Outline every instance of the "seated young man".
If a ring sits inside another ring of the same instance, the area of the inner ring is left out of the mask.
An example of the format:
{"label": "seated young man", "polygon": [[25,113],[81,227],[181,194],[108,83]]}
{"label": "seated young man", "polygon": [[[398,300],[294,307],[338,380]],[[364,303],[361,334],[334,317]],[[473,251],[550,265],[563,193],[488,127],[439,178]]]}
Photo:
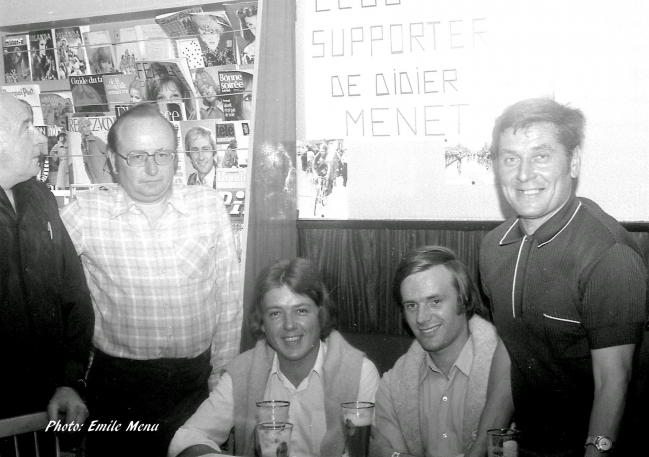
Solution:
{"label": "seated young man", "polygon": [[290,402],[289,421],[294,425],[290,445],[290,454],[301,456],[339,456],[343,454],[344,438],[341,403],[347,401],[373,401],[379,380],[379,375],[374,365],[359,351],[350,346],[333,327],[330,301],[327,290],[314,263],[308,260],[299,258],[291,261],[281,261],[265,269],[257,280],[249,322],[252,333],[259,337],[256,347],[240,355],[227,365],[224,373],[210,395],[187,422],[176,433],[170,445],[169,456],[196,456],[218,453],[234,426],[235,456],[254,456],[254,439],[253,434],[257,419],[256,402],[267,400],[284,400]]}
{"label": "seated young man", "polygon": [[[482,456],[486,454],[486,429],[499,428],[508,426],[513,409],[508,376],[496,380],[501,367],[509,363],[508,355],[493,326],[482,317],[488,315],[465,265],[448,249],[436,246],[427,246],[410,251],[398,265],[393,283],[393,296],[416,339],[408,350],[382,378],[376,396],[375,422],[371,455],[379,457],[433,456],[437,457],[470,456]],[[493,362],[496,368],[490,380],[490,369]]]}

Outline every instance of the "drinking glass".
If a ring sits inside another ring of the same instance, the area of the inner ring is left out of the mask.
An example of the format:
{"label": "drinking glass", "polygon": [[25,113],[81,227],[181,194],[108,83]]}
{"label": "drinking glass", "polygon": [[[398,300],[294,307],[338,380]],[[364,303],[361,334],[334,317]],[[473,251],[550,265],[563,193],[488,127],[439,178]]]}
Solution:
{"label": "drinking glass", "polygon": [[349,457],[369,457],[369,442],[374,409],[374,403],[368,402],[346,402],[341,404],[343,411],[344,428],[346,440],[346,447]]}
{"label": "drinking glass", "polygon": [[286,422],[266,422],[257,424],[257,431],[261,456],[264,457],[288,457],[290,441],[293,424]]}
{"label": "drinking glass", "polygon": [[272,400],[267,401],[261,401],[256,403],[257,409],[257,423],[268,422],[288,422],[290,402],[286,401]]}
{"label": "drinking glass", "polygon": [[496,429],[488,430],[488,457],[518,457],[519,439],[520,441],[521,432],[514,429],[504,428],[502,429]]}

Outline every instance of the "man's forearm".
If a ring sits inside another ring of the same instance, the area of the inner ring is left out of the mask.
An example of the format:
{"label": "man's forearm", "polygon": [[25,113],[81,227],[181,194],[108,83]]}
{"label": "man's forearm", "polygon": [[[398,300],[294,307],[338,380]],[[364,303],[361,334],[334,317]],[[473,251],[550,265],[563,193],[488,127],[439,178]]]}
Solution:
{"label": "man's forearm", "polygon": [[188,448],[181,452],[177,457],[197,457],[209,455],[222,455],[223,453],[215,450],[206,445],[201,444],[199,445],[195,445]]}
{"label": "man's forearm", "polygon": [[[595,386],[593,404],[589,424],[588,437],[605,436],[609,438],[615,443],[619,433],[619,428],[624,411],[628,386],[631,378],[632,368],[632,361],[635,345],[627,345],[591,351],[593,358],[593,367]],[[585,456],[602,456],[595,446],[587,446],[585,450]]]}

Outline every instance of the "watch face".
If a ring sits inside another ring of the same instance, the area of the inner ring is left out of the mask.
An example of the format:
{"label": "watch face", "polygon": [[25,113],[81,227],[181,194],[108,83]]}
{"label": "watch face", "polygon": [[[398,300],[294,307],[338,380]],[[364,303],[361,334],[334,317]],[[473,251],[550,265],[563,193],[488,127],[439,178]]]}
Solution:
{"label": "watch face", "polygon": [[606,437],[601,436],[597,438],[596,443],[595,443],[597,448],[602,451],[609,451],[612,447],[613,445],[612,440]]}

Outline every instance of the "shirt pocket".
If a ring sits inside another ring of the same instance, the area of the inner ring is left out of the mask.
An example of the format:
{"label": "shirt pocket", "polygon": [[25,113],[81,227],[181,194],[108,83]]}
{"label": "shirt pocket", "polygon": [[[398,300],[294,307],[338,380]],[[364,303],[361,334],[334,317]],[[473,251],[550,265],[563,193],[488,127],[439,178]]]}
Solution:
{"label": "shirt pocket", "polygon": [[559,313],[543,312],[543,326],[546,339],[553,356],[558,359],[568,360],[581,358],[588,354],[588,344],[586,332],[577,316],[565,316]]}
{"label": "shirt pocket", "polygon": [[199,236],[184,240],[176,245],[176,254],[181,275],[189,279],[200,279],[208,277],[213,277],[215,267],[214,252],[215,247],[213,239],[208,236]]}

